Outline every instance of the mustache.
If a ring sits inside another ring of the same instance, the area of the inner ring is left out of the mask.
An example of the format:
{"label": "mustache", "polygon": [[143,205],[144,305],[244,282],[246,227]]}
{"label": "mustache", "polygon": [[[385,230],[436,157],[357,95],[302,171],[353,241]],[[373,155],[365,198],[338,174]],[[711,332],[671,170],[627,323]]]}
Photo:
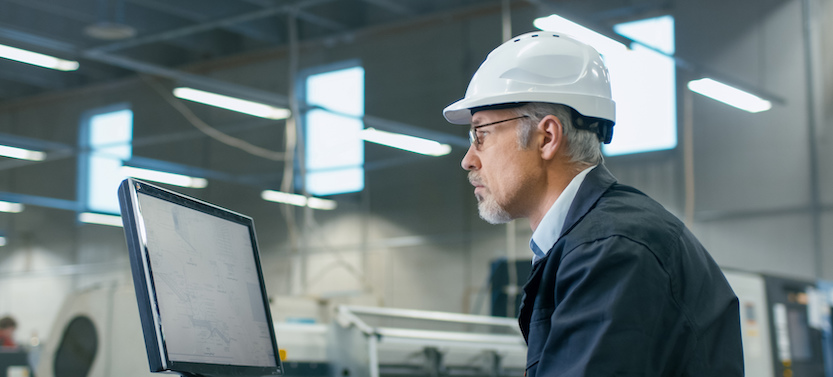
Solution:
{"label": "mustache", "polygon": [[471,170],[468,174],[468,179],[470,183],[474,186],[483,186],[483,183],[479,174]]}

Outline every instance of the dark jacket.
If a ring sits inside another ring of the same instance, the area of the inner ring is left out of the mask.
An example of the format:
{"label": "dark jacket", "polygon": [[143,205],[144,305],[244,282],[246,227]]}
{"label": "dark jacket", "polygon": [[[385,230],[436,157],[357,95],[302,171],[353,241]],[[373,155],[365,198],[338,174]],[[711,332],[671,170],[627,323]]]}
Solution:
{"label": "dark jacket", "polygon": [[705,249],[676,217],[638,190],[619,184],[604,166],[600,165],[587,174],[570,208],[560,238],[546,256],[536,262],[524,290],[519,319],[520,326],[528,345],[527,376],[698,376],[743,377],[743,360],[738,301],[721,271]]}

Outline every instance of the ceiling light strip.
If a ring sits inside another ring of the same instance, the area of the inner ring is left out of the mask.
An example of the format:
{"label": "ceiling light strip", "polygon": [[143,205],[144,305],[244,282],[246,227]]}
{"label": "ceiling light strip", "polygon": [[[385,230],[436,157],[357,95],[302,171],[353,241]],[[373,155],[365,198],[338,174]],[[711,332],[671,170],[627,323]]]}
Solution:
{"label": "ceiling light strip", "polygon": [[25,207],[23,204],[19,203],[3,201],[0,201],[0,212],[14,213],[18,213],[23,211]]}
{"label": "ceiling light strip", "polygon": [[121,173],[126,176],[178,186],[190,188],[205,188],[208,184],[208,180],[204,178],[194,177],[178,174],[126,166],[121,167]]}
{"label": "ceiling light strip", "polygon": [[293,205],[303,207],[308,207],[321,210],[332,210],[338,207],[336,201],[312,197],[308,197],[301,195],[269,190],[264,190],[261,194],[262,199],[269,201]]}
{"label": "ceiling light strip", "polygon": [[93,224],[106,225],[108,226],[123,227],[123,225],[121,217],[117,215],[111,215],[96,213],[87,212],[83,212],[78,215],[78,220],[84,223]]}
{"label": "ceiling light strip", "polygon": [[51,56],[0,44],[0,57],[46,68],[63,71],[74,71],[79,68],[79,64],[77,61],[73,61],[61,59]]}
{"label": "ceiling light strip", "polygon": [[427,139],[396,133],[381,131],[374,128],[368,128],[361,131],[360,135],[363,140],[424,155],[435,156],[442,156],[448,154],[452,149],[450,145]]}
{"label": "ceiling light strip", "polygon": [[12,158],[28,160],[33,161],[43,161],[46,157],[46,153],[41,151],[37,151],[14,147],[4,145],[0,145],[0,156]]}
{"label": "ceiling light strip", "polygon": [[173,90],[174,96],[183,99],[229,110],[263,118],[279,120],[288,118],[291,114],[290,110],[284,108],[280,108],[256,102],[204,91],[186,87],[180,87]]}
{"label": "ceiling light strip", "polygon": [[710,78],[702,78],[702,79],[690,81],[687,86],[692,91],[751,113],[755,113],[770,110],[772,106],[771,102],[755,95],[728,85]]}

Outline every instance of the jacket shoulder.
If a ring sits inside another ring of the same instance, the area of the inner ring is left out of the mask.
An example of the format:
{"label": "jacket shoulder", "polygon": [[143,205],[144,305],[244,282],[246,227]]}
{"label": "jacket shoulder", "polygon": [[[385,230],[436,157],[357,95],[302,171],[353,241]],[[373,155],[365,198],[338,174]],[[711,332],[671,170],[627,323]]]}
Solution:
{"label": "jacket shoulder", "polygon": [[617,183],[604,192],[584,216],[576,224],[568,238],[580,243],[585,243],[613,236],[622,236],[650,247],[658,242],[665,243],[676,243],[685,228],[682,222],[657,202],[635,188]]}

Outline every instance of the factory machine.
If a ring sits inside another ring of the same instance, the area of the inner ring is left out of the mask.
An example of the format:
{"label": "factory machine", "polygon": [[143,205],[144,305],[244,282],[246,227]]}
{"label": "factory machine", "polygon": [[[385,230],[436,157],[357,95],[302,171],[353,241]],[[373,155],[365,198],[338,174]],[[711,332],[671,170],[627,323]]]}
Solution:
{"label": "factory machine", "polygon": [[515,319],[450,313],[370,307],[340,306],[330,334],[331,339],[330,358],[334,376],[367,376],[371,377],[388,376],[523,376],[525,366],[526,346]]}
{"label": "factory machine", "polygon": [[[321,303],[294,297],[289,303],[297,315],[300,300],[310,303],[297,318],[281,317],[286,300],[278,298],[272,304],[276,320],[274,326],[280,348],[285,355],[284,364],[286,375],[316,377],[355,376],[385,377],[390,376],[523,376],[526,347],[515,320],[510,318],[363,306],[323,306],[333,321],[324,323],[315,319],[323,317]],[[736,271],[725,271],[727,279],[739,297],[746,375],[758,377],[833,377],[833,321],[830,316],[833,305],[833,282],[817,282]],[[134,289],[131,285],[94,287],[71,295],[63,304],[51,334],[42,347],[35,376],[44,377],[150,377]]]}
{"label": "factory machine", "polygon": [[[278,345],[285,355],[284,366],[286,376],[328,377],[343,376],[379,377],[394,376],[468,376],[479,377],[522,376],[525,363],[526,347],[514,319],[440,312],[354,306],[335,307],[332,323],[322,323],[312,320],[285,319],[274,324]],[[44,343],[35,375],[39,377],[151,377],[137,306],[133,285],[95,287],[73,294],[66,299],[53,326],[52,333]],[[273,303],[272,313],[281,313],[282,305]],[[311,318],[319,314],[313,310],[306,310]],[[319,304],[311,303],[308,308],[314,308]],[[298,297],[291,304],[297,307]]]}
{"label": "factory machine", "polygon": [[29,354],[24,350],[7,350],[0,347],[0,376],[11,377],[28,377],[32,375],[30,365]]}
{"label": "factory machine", "polygon": [[821,329],[822,333],[824,361],[825,361],[825,377],[833,377],[833,316],[830,315],[833,310],[833,281],[820,281],[817,285],[817,293],[815,303],[817,304],[812,312],[816,314],[810,316],[811,320]]}
{"label": "factory machine", "polygon": [[40,377],[109,377],[114,376],[137,377],[153,377],[149,370],[133,285],[112,285],[92,288],[72,294],[65,300],[53,325],[52,333],[43,345],[35,376]]}
{"label": "factory machine", "polygon": [[801,377],[805,376],[818,377],[824,376],[825,360],[823,350],[829,350],[831,340],[829,334],[826,343],[822,339],[823,322],[821,313],[826,309],[828,314],[827,320],[828,334],[830,325],[829,316],[830,303],[820,304],[822,296],[813,281],[787,278],[736,271],[724,271],[729,282],[739,299],[746,375],[758,377]]}

